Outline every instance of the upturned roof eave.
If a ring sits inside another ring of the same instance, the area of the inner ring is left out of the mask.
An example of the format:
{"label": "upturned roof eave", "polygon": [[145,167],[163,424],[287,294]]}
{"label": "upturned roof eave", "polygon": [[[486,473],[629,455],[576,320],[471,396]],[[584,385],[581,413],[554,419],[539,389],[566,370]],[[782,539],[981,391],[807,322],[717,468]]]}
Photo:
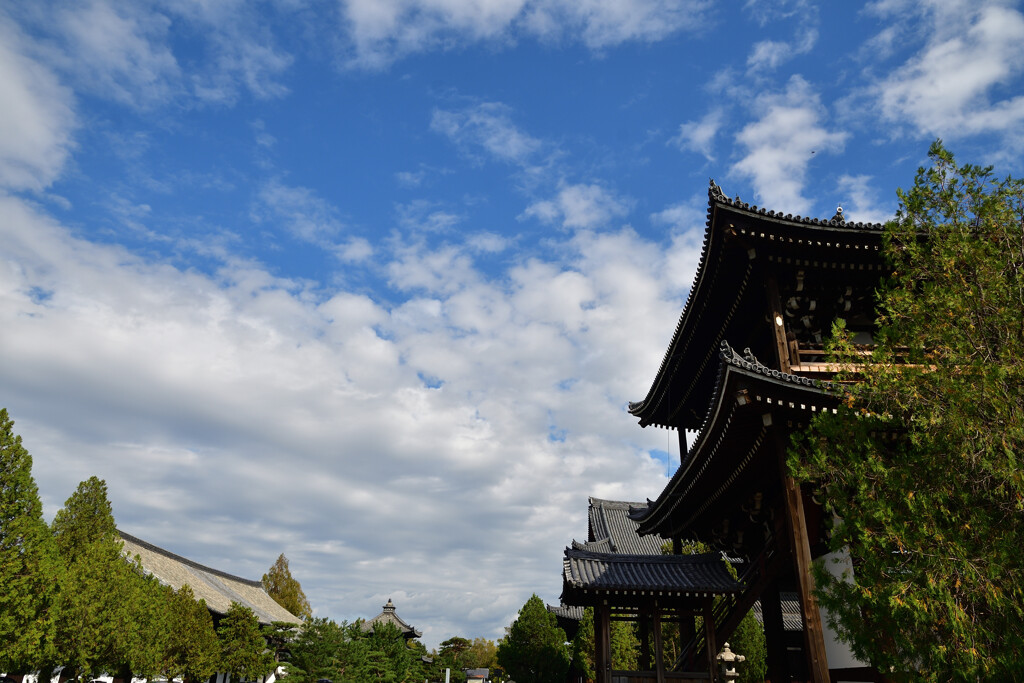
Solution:
{"label": "upturned roof eave", "polygon": [[[728,343],[722,342],[719,355],[718,376],[706,416],[692,447],[686,455],[685,459],[656,500],[649,500],[646,506],[632,511],[629,517],[638,523],[637,533],[641,535],[659,534],[664,537],[669,537],[665,524],[675,510],[693,495],[707,496],[708,492],[702,489],[690,491],[694,477],[707,463],[719,456],[717,451],[722,441],[723,432],[733,423],[732,415],[738,406],[736,393],[741,384],[754,394],[760,386],[764,393],[788,397],[787,404],[814,413],[824,408],[831,409],[839,401],[836,384],[786,373],[769,368],[752,358],[746,358],[735,352]],[[775,407],[784,407],[779,403],[774,403]],[[773,404],[763,404],[767,408]]]}
{"label": "upturned roof eave", "polygon": [[[835,218],[828,220],[783,214],[747,204],[738,198],[729,200],[713,180],[710,184],[706,227],[701,256],[689,295],[659,369],[645,398],[628,404],[628,411],[637,418],[642,427],[653,425],[674,429],[681,425],[689,430],[699,427],[700,408],[693,408],[689,414],[683,412],[684,405],[666,406],[664,402],[680,371],[700,364],[690,356],[705,352],[706,348],[690,349],[689,340],[697,338],[704,317],[699,313],[712,305],[703,299],[716,296],[716,267],[723,254],[724,232],[734,226],[723,216],[729,214],[765,225],[776,225],[810,243],[815,236],[825,243],[837,236],[856,241],[879,241],[884,225],[875,223],[853,223]],[[704,401],[706,397],[685,396],[683,402]],[[689,380],[690,389],[697,384],[699,372]]]}

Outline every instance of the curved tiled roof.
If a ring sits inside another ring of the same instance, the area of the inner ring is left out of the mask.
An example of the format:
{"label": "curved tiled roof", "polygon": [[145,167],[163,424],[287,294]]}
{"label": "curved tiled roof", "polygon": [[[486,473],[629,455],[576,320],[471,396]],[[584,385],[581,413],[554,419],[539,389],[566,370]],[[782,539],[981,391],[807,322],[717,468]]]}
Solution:
{"label": "curved tiled roof", "polygon": [[299,623],[300,619],[276,603],[264,590],[260,582],[239,577],[203,565],[165,550],[119,530],[123,544],[122,552],[129,557],[138,557],[144,570],[165,585],[178,590],[184,585],[189,585],[196,599],[204,600],[209,610],[222,615],[228,611],[233,601],[252,610],[262,624],[268,624],[275,621]]}
{"label": "curved tiled roof", "polygon": [[701,594],[728,594],[742,591],[743,585],[731,576],[719,552],[696,555],[632,555],[609,553],[594,553],[566,547],[563,563],[563,594],[580,590],[598,593],[623,591],[690,596]]}
{"label": "curved tiled roof", "polygon": [[588,510],[588,542],[584,543],[573,542],[574,548],[596,552],[605,552],[646,555],[659,555],[665,541],[660,535],[638,536],[637,531],[638,524],[629,515],[632,509],[645,503],[606,500],[590,496]]}
{"label": "curved tiled roof", "polygon": [[[686,458],[657,499],[630,509],[630,517],[641,531],[650,531],[655,518],[664,518],[690,497],[691,492],[699,491],[702,498],[701,505],[692,515],[698,515],[718,498],[761,447],[767,428],[762,426],[760,434],[746,434],[749,439],[742,453],[736,453],[737,461],[730,469],[732,478],[716,483],[719,488],[706,490],[700,488],[702,476],[718,454],[739,406],[727,388],[744,378],[752,401],[760,401],[776,407],[813,412],[832,408],[837,400],[831,392],[837,388],[833,383],[786,373],[765,366],[746,350],[740,355],[726,341],[719,344],[719,364],[713,394],[696,439]],[[802,397],[797,402],[795,395]]]}
{"label": "curved tiled roof", "polygon": [[[645,399],[627,404],[629,412],[640,419],[641,425],[655,424],[675,428],[677,424],[667,424],[667,417],[676,411],[675,405],[662,407],[662,402],[684,364],[688,378],[676,400],[682,402],[703,401],[702,397],[692,393],[699,380],[708,371],[714,349],[720,343],[740,299],[748,289],[754,255],[762,245],[771,249],[767,259],[809,267],[834,268],[839,270],[880,272],[880,257],[878,253],[883,225],[876,223],[847,222],[839,212],[831,219],[819,219],[767,210],[737,199],[729,199],[712,179],[709,186],[707,224],[698,268],[686,302],[658,371]],[[720,272],[724,238],[728,235],[735,236],[751,254],[745,272]],[[699,409],[694,408],[684,420],[687,428],[694,428],[693,421],[699,418]],[[797,247],[814,254],[812,259],[789,253]],[[702,319],[713,310],[719,318],[716,323],[701,323]],[[720,285],[730,283],[724,291]]]}
{"label": "curved tiled roof", "polygon": [[790,214],[784,214],[780,211],[769,210],[744,202],[738,197],[730,200],[712,178],[709,182],[709,200],[730,206],[755,215],[770,217],[795,223],[800,223],[809,225],[880,231],[884,230],[884,224],[878,223],[848,222],[843,217],[843,212],[841,208],[837,209],[837,213],[830,219],[822,219]]}
{"label": "curved tiled roof", "polygon": [[396,614],[395,607],[390,597],[388,601],[383,607],[383,611],[374,618],[362,623],[361,628],[365,631],[372,631],[375,625],[389,623],[393,625],[407,638],[418,638],[422,636],[422,633],[407,623]]}

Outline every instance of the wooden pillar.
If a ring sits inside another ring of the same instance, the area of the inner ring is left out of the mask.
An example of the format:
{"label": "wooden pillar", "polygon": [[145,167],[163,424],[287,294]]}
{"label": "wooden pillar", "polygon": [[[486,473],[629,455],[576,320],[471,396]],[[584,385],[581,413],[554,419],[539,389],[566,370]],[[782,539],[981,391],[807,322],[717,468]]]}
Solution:
{"label": "wooden pillar", "polygon": [[595,667],[596,683],[611,683],[610,618],[610,607],[605,603],[594,606],[595,632]]}
{"label": "wooden pillar", "polygon": [[780,593],[780,581],[774,580],[760,596],[766,645],[767,677],[774,683],[790,680],[788,665],[784,624]]}
{"label": "wooden pillar", "polygon": [[694,640],[695,634],[695,618],[692,611],[686,610],[680,617],[680,647],[687,647],[685,662],[684,666],[686,670],[693,670],[695,655],[694,649],[687,645]]}
{"label": "wooden pillar", "polygon": [[703,610],[703,616],[706,648],[708,663],[710,680],[713,682],[719,679],[717,672],[717,656],[719,647],[716,641],[714,616],[713,613],[713,598],[707,598],[704,603]]}
{"label": "wooden pillar", "polygon": [[830,679],[824,643],[824,636],[820,613],[814,591],[814,583],[808,533],[801,494],[799,487],[791,476],[786,475],[784,481],[786,504],[787,527],[789,531],[804,624],[805,645],[809,672],[814,683],[827,683]]}
{"label": "wooden pillar", "polygon": [[780,471],[783,475],[784,505],[787,533],[796,575],[804,625],[805,653],[812,683],[828,683],[830,679],[820,612],[814,591],[810,542],[800,487],[787,472],[785,448],[776,429],[774,439],[778,456]]}
{"label": "wooden pillar", "polygon": [[650,654],[651,626],[652,613],[649,607],[642,607],[637,611],[640,640],[640,654],[638,664],[640,671],[652,671]]}
{"label": "wooden pillar", "polygon": [[664,653],[660,608],[656,601],[653,610],[653,630],[656,678],[656,683],[665,683],[666,678],[665,676]]}
{"label": "wooden pillar", "polygon": [[777,283],[774,276],[769,276],[766,281],[766,288],[772,327],[774,335],[777,366],[782,372],[789,373],[791,369],[789,347],[784,323],[785,319],[782,313],[782,308]]}

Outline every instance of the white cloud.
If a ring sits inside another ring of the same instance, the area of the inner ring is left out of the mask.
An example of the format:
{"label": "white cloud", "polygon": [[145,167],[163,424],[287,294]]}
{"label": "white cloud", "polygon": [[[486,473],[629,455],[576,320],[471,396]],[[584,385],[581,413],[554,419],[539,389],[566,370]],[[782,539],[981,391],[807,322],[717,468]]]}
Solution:
{"label": "white cloud", "polygon": [[722,125],[724,116],[721,109],[714,109],[706,114],[702,119],[681,124],[677,135],[669,141],[678,146],[681,151],[691,151],[699,153],[710,161],[714,160],[713,153],[715,138]]}
{"label": "white cloud", "polygon": [[817,43],[819,18],[817,7],[809,4],[804,0],[784,0],[780,2],[767,3],[748,1],[745,7],[754,17],[762,27],[773,21],[794,20],[796,24],[794,39],[786,41],[769,39],[760,41],[754,44],[747,59],[748,72],[754,73],[773,70],[796,56],[809,53]]}
{"label": "white cloud", "polygon": [[760,118],[746,125],[736,136],[737,141],[746,148],[746,156],[730,168],[730,173],[751,179],[758,202],[786,212],[806,214],[812,204],[802,194],[807,169],[815,155],[842,150],[847,133],[826,130],[820,121],[826,115],[818,96],[804,79],[793,75],[783,93],[765,93],[755,99],[753,110],[760,114]]}
{"label": "white cloud", "polygon": [[576,228],[589,229],[605,226],[614,219],[627,215],[631,204],[629,200],[615,196],[611,191],[599,184],[563,184],[554,198],[535,202],[524,211],[523,216],[537,219],[544,223],[551,224],[559,223],[562,227],[572,229]]}
{"label": "white cloud", "polygon": [[75,122],[72,96],[50,69],[25,55],[20,49],[25,45],[16,28],[0,18],[0,99],[3,103],[0,109],[0,187],[8,189],[42,191],[57,178],[66,160],[72,143],[71,132]]}
{"label": "white cloud", "polygon": [[498,160],[523,166],[541,147],[541,142],[519,129],[511,120],[511,109],[504,104],[493,102],[483,102],[458,111],[434,110],[430,126],[432,131],[445,135],[455,144],[467,151],[475,147],[483,148],[489,155]]}
{"label": "white cloud", "polygon": [[337,209],[307,188],[283,185],[279,180],[269,180],[261,187],[258,196],[259,203],[254,207],[253,218],[261,222],[282,223],[293,236],[303,241],[319,245],[326,245],[343,230],[343,224],[339,218]]}
{"label": "white cloud", "polygon": [[165,42],[170,20],[160,13],[142,9],[135,5],[110,3],[103,0],[93,0],[57,11],[54,26],[65,38],[67,51],[60,60],[64,67],[75,74],[76,81],[84,87],[125,104],[143,107],[167,100],[178,86],[180,72],[176,59]]}
{"label": "white cloud", "polygon": [[682,30],[699,30],[704,23],[710,3],[702,0],[342,0],[342,10],[354,51],[350,63],[360,67],[381,68],[406,55],[440,47],[445,48],[486,40],[511,43],[521,37],[532,37],[547,41],[565,40],[582,43],[592,49],[601,49],[629,41],[655,41]]}
{"label": "white cloud", "polygon": [[1020,132],[1024,119],[1024,96],[1012,94],[1001,99],[996,95],[999,86],[1007,85],[1024,70],[1024,16],[1016,9],[995,5],[978,7],[955,4],[947,9],[935,4],[929,6],[932,32],[924,48],[878,84],[874,91],[881,114],[890,121],[911,123],[918,134],[951,138],[992,133],[1003,135],[1017,149],[1024,147],[1024,136]]}
{"label": "white cloud", "polygon": [[878,204],[877,191],[871,185],[872,177],[867,175],[856,175],[844,174],[837,180],[837,193],[843,203],[845,221],[850,221],[876,223],[883,223],[893,218],[895,214],[895,207],[883,207]]}
{"label": "white cloud", "polygon": [[[88,475],[107,479],[116,515],[125,530],[211,565],[245,576],[259,576],[282,550],[319,612],[339,619],[373,615],[391,593],[404,617],[426,630],[431,645],[457,631],[498,638],[510,615],[533,590],[555,602],[561,547],[584,534],[587,494],[637,499],[661,489],[665,472],[647,454],[665,435],[638,428],[622,407],[645,392],[679,312],[681,293],[658,276],[668,267],[663,249],[630,231],[579,234],[551,249],[558,258],[522,262],[494,279],[483,275],[459,246],[407,245],[395,253],[389,270],[395,285],[417,293],[388,307],[358,292],[338,290],[324,300],[254,264],[229,261],[215,277],[145,261],[121,248],[84,242],[44,215],[9,197],[1,198],[0,323],[0,401],[10,409],[35,459],[35,474],[45,492],[48,515]],[[449,603],[486,595],[494,608],[455,625],[432,616],[452,612]]]}

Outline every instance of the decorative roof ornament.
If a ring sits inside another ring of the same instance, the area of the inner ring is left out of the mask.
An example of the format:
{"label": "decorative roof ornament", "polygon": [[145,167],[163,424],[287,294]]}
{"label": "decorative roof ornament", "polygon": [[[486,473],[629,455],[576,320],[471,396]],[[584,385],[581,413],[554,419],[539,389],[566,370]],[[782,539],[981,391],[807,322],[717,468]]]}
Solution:
{"label": "decorative roof ornament", "polygon": [[728,199],[719,185],[711,178],[709,185],[709,197],[714,200],[723,201],[728,201]]}
{"label": "decorative roof ornament", "polygon": [[839,205],[836,210],[836,214],[832,217],[831,221],[832,223],[845,224],[845,219],[843,213],[843,208]]}

